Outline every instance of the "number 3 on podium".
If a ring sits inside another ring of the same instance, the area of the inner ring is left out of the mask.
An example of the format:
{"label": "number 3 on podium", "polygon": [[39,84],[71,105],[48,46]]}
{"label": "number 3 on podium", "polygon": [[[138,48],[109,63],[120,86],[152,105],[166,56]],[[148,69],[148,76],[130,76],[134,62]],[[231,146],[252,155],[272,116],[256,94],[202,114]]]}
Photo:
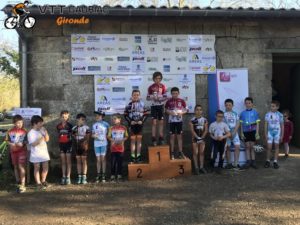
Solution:
{"label": "number 3 on podium", "polygon": [[185,170],[184,169],[184,165],[179,165],[179,174],[182,175],[184,174]]}

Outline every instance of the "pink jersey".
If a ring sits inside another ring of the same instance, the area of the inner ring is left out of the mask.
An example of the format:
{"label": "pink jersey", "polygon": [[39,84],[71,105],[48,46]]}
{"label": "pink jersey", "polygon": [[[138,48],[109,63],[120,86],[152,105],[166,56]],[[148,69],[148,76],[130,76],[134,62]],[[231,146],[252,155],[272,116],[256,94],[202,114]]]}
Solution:
{"label": "pink jersey", "polygon": [[[153,83],[148,89],[147,100],[151,101],[152,105],[163,105],[164,101],[166,100],[167,96],[166,91],[167,93],[167,89],[165,85],[160,83],[160,84]],[[152,97],[159,97],[156,99],[154,99],[150,100],[150,98],[150,97],[154,96]]]}
{"label": "pink jersey", "polygon": [[[166,103],[165,107],[166,109],[171,111],[178,112],[187,111],[186,106],[186,102],[182,99],[178,98],[176,99],[170,98]],[[182,115],[169,115],[169,123],[176,122],[182,122]]]}

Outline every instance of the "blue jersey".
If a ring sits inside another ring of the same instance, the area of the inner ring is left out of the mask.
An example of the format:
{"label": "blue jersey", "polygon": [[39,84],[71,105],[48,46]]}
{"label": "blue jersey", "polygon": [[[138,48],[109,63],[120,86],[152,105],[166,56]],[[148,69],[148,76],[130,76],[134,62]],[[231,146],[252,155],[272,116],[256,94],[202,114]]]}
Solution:
{"label": "blue jersey", "polygon": [[259,116],[258,112],[254,109],[249,109],[251,110],[246,109],[248,110],[243,111],[240,116],[240,122],[242,126],[243,130],[243,132],[247,132],[256,131],[257,124],[260,122]]}
{"label": "blue jersey", "polygon": [[107,141],[107,135],[109,127],[109,124],[105,121],[97,121],[97,122],[93,124],[92,131],[93,134],[97,136],[96,137],[94,140],[94,146],[97,147],[106,146],[108,144]]}
{"label": "blue jersey", "polygon": [[281,129],[281,123],[282,125],[284,121],[283,120],[283,116],[280,112],[276,111],[277,112],[268,112],[265,116],[265,121],[267,122],[268,126],[268,131],[280,131]]}

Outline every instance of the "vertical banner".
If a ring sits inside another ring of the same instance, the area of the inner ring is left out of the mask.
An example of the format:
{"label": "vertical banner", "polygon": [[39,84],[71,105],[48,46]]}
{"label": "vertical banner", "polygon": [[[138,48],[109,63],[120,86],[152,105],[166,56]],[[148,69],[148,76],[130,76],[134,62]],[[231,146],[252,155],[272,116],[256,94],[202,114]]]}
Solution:
{"label": "vertical banner", "polygon": [[[108,75],[107,76],[101,75],[95,75],[95,109],[100,109],[104,111],[108,114],[119,113],[123,114],[125,107],[131,99],[132,90],[140,90],[141,94],[141,99],[145,104],[146,106],[150,106],[150,102],[146,100],[148,88],[153,82],[152,75],[118,75],[114,76]],[[193,109],[196,103],[195,94],[195,75],[191,74],[185,74],[181,75],[164,75],[162,83],[167,86],[167,91],[168,97],[171,97],[170,91],[172,87],[178,87],[180,90],[180,97],[186,101],[189,112],[193,112]]]}

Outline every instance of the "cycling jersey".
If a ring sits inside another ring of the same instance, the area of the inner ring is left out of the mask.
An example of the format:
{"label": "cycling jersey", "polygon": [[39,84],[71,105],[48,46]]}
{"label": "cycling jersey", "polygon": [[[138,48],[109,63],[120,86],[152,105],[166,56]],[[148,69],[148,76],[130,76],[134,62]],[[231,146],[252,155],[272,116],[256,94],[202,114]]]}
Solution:
{"label": "cycling jersey", "polygon": [[56,127],[59,134],[59,135],[58,139],[59,143],[66,143],[71,142],[72,127],[74,126],[68,122],[67,121],[64,125],[63,122],[60,123],[56,126],[58,127]]}
{"label": "cycling jersey", "polygon": [[167,93],[166,95],[167,89],[165,85],[160,83],[160,84],[153,83],[148,89],[147,99],[148,99],[153,96],[156,97],[158,97],[158,99],[154,99],[150,100],[152,106],[159,105],[163,105],[163,102],[166,101],[167,97]]}
{"label": "cycling jersey", "polygon": [[224,121],[229,127],[232,132],[236,127],[238,120],[239,122],[239,117],[237,113],[233,111],[226,111],[224,114]]}
{"label": "cycling jersey", "polygon": [[96,138],[94,140],[94,147],[99,147],[108,145],[107,144],[107,135],[109,127],[109,124],[105,121],[97,121],[97,122],[93,124],[92,131],[92,133],[96,135]]}
{"label": "cycling jersey", "polygon": [[21,147],[18,146],[12,147],[10,149],[12,152],[25,151],[27,150],[26,146],[27,140],[27,132],[25,129],[21,128],[13,127],[12,129],[8,130],[6,136],[5,140],[10,143],[14,144],[18,143],[22,143],[24,145]]}
{"label": "cycling jersey", "polygon": [[83,140],[86,136],[86,135],[90,134],[90,129],[87,125],[84,125],[80,126],[75,126],[72,128],[72,132],[74,136],[76,141]]}
{"label": "cycling jersey", "polygon": [[259,115],[255,109],[248,109],[244,111],[243,111],[240,116],[240,122],[242,126],[243,130],[243,132],[247,132],[256,131],[257,123],[259,123],[260,122]]}
{"label": "cycling jersey", "polygon": [[268,126],[267,137],[268,140],[266,141],[270,144],[273,143],[273,142],[277,144],[280,142],[281,130],[281,124],[283,124],[283,116],[280,112],[276,111],[277,112],[268,112],[265,116],[265,121],[266,121]]}
{"label": "cycling jersey", "polygon": [[190,121],[193,125],[194,132],[196,133],[198,137],[201,137],[203,134],[205,128],[205,124],[207,124],[207,119],[203,117],[197,118],[198,117],[193,117]]}
{"label": "cycling jersey", "polygon": [[141,101],[135,101],[137,102],[132,101],[125,107],[124,116],[127,121],[128,121],[129,125],[131,124],[131,121],[142,121],[144,124],[144,122],[146,119],[146,114],[145,116],[146,110],[144,103]]}
{"label": "cycling jersey", "polygon": [[[186,104],[184,100],[179,98],[173,99],[175,98],[172,98],[168,100],[165,105],[165,108],[170,111],[174,111],[175,113],[184,112],[188,109],[186,109]],[[176,122],[182,122],[182,115],[169,115],[169,123]]]}
{"label": "cycling jersey", "polygon": [[[109,137],[114,141],[119,141],[123,139],[128,137],[128,133],[126,127],[122,125],[115,125],[109,128],[108,137]],[[124,152],[124,144],[122,143],[115,143],[111,144],[111,152]]]}

